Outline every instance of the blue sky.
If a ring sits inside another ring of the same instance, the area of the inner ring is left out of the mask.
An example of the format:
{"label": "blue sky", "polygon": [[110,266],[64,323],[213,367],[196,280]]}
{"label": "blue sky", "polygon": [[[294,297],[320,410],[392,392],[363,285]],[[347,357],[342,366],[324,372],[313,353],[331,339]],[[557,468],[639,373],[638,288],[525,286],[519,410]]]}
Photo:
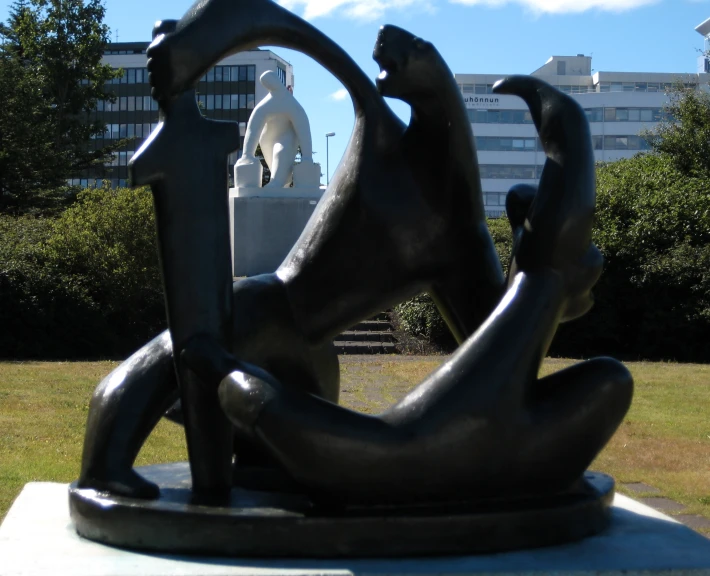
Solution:
{"label": "blue sky", "polygon": [[[455,73],[531,73],[552,55],[584,54],[593,56],[594,71],[637,71],[696,72],[697,49],[702,48],[702,39],[694,30],[695,26],[710,17],[710,0],[314,0],[282,0],[283,4],[304,17],[339,43],[373,80],[380,71],[370,57],[378,27],[384,23],[396,24],[432,42]],[[343,87],[327,72],[308,58],[293,51],[273,49],[295,66],[295,95],[310,117],[316,161],[321,161],[325,172],[325,132],[337,132],[330,140],[330,168],[331,174],[349,139],[353,118],[350,99],[339,92]],[[154,20],[181,17],[191,4],[192,0],[106,0],[108,24],[121,41],[148,40]],[[0,0],[0,20],[6,20],[10,0]],[[392,106],[403,119],[408,120],[408,108],[396,102]]]}

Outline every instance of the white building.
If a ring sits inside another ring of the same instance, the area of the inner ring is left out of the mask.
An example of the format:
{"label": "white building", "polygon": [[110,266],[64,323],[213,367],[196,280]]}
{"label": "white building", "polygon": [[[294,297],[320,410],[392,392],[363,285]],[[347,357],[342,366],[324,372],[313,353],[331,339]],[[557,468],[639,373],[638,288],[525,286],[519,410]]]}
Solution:
{"label": "white building", "polygon": [[[592,58],[581,54],[576,56],[554,56],[531,74],[569,94],[583,106],[589,119],[596,161],[612,161],[630,157],[649,147],[639,135],[642,131],[654,128],[664,117],[663,107],[669,102],[666,91],[678,82],[695,86],[707,86],[710,81],[710,62],[701,57],[701,73],[592,72]],[[493,83],[507,75],[493,74],[454,74],[461,89],[475,136],[486,211],[490,217],[504,216],[506,192],[516,183],[537,184],[545,159],[530,115],[524,102],[519,97],[492,94]],[[710,47],[710,19],[697,28]]]}

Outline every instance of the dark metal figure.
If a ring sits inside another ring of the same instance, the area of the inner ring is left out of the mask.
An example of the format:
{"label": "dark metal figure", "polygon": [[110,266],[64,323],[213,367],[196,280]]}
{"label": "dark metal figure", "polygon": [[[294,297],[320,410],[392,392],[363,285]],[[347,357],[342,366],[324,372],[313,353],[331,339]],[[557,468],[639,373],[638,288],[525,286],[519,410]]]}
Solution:
{"label": "dark metal figure", "polygon": [[[433,47],[392,26],[380,34],[374,56],[388,70],[389,78],[379,83],[413,104],[413,118],[406,128],[386,104],[374,85],[342,50],[320,32],[269,0],[213,0],[195,5],[172,34],[158,36],[149,50],[149,67],[156,97],[163,101],[183,89],[182,77],[196,78],[225,53],[241,50],[260,42],[300,48],[338,76],[353,96],[356,118],[350,144],[307,228],[277,272],[235,283],[232,305],[232,352],[242,361],[258,365],[284,383],[338,401],[338,368],[331,340],[356,322],[424,290],[430,290],[459,343],[472,334],[494,308],[504,291],[504,278],[485,221],[473,140],[462,101],[451,73]],[[84,468],[93,472],[81,475],[81,486],[118,486],[125,495],[148,495],[142,484],[116,484],[113,477],[136,478],[125,465],[138,450],[159,415],[151,413],[136,419],[127,419],[121,409],[125,389],[131,388],[130,396],[145,395],[138,403],[152,409],[162,408],[161,402],[147,402],[170,384],[154,382],[141,373],[172,362],[164,348],[150,363],[121,376],[120,385],[112,374],[93,401],[88,437],[100,432],[106,437],[100,443],[88,442],[84,454]],[[200,44],[200,49],[186,59],[181,56],[184,45]],[[443,155],[432,164],[426,152],[434,147]],[[424,70],[429,82],[415,80]],[[103,453],[98,455],[93,447],[101,445]],[[147,360],[146,349],[137,355]]]}
{"label": "dark metal figure", "polygon": [[[161,24],[148,53],[153,95],[161,104],[165,119],[132,163],[134,181],[153,186],[171,337],[160,335],[106,378],[91,401],[81,479],[71,490],[71,514],[81,535],[108,543],[169,552],[326,556],[482,552],[571,541],[598,532],[607,524],[614,481],[584,471],[619,426],[630,404],[633,385],[629,372],[613,358],[591,359],[541,379],[537,375],[559,323],[582,315],[592,306],[591,290],[601,274],[602,257],[590,239],[595,200],[594,160],[587,120],[577,102],[536,78],[514,76],[495,84],[494,92],[520,96],[527,103],[547,157],[539,187],[517,186],[509,192],[506,207],[514,238],[507,288],[485,222],[475,150],[463,103],[450,71],[432,45],[396,27],[382,27],[373,54],[381,69],[376,88],[348,56],[326,36],[270,0],[199,0],[179,23]],[[225,157],[234,146],[233,128],[201,118],[190,87],[225,55],[262,44],[296,48],[313,57],[341,80],[354,99],[355,127],[344,157],[306,229],[277,272],[235,283],[230,299],[227,264]],[[338,365],[330,340],[355,322],[421,291],[430,290],[460,346],[454,356],[396,405],[377,417],[338,407]],[[98,494],[93,488],[127,496],[152,498],[158,489],[130,468],[142,443],[176,393],[174,354],[190,451],[191,485],[180,465],[149,468],[145,474],[169,489],[156,500],[141,501]],[[234,425],[238,463],[247,449],[256,451],[290,479],[296,494],[268,493],[229,488],[230,430],[218,405]],[[412,120],[406,128],[392,113],[381,95],[397,97],[412,105]],[[219,503],[217,509],[187,504],[190,486],[201,502]]]}

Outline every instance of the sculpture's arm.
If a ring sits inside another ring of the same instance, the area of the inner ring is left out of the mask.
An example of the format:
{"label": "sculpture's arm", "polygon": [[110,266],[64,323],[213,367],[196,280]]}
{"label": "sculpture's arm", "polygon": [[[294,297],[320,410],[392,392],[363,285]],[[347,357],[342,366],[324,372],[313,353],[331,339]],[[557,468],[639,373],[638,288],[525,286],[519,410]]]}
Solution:
{"label": "sculpture's arm", "polygon": [[309,120],[304,109],[297,103],[298,105],[292,116],[292,124],[301,149],[301,162],[312,162],[312,157],[313,153],[312,148],[312,139]]}
{"label": "sculpture's arm", "polygon": [[267,115],[264,106],[258,106],[253,110],[247,125],[244,139],[243,150],[243,155],[240,161],[244,160],[249,161],[254,160],[257,147],[259,143],[259,139],[266,123]]}

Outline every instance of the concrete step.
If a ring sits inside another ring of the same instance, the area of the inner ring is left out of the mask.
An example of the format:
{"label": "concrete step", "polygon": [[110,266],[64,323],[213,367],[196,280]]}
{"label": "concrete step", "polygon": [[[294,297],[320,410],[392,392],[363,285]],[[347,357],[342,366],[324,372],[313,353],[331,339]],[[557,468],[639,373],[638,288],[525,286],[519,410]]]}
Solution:
{"label": "concrete step", "polygon": [[336,339],[340,341],[355,341],[378,342],[397,342],[392,332],[382,331],[345,331]]}
{"label": "concrete step", "polygon": [[337,340],[333,342],[336,350],[339,355],[359,355],[382,354],[397,354],[394,342],[380,342],[358,341],[353,341]]}
{"label": "concrete step", "polygon": [[358,323],[349,330],[352,331],[358,331],[381,332],[387,332],[392,331],[392,327],[391,323],[387,320],[367,320]]}

